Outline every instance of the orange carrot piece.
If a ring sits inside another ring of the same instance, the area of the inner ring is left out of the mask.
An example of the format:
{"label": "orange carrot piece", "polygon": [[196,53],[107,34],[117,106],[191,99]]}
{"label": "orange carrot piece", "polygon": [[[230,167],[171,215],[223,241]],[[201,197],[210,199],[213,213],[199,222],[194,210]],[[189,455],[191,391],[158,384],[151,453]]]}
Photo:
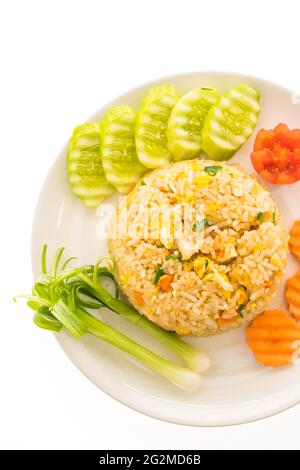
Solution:
{"label": "orange carrot piece", "polygon": [[290,231],[290,239],[289,241],[291,252],[297,256],[300,260],[300,220],[296,220],[291,230]]}
{"label": "orange carrot piece", "polygon": [[254,353],[258,361],[264,365],[276,367],[285,365],[291,362],[293,354],[295,353],[294,342],[300,340],[300,328],[295,319],[289,316],[288,312],[280,310],[270,310],[264,312],[255,319],[247,329],[247,339],[248,345]]}
{"label": "orange carrot piece", "polygon": [[172,275],[165,274],[161,276],[158,281],[158,286],[163,290],[167,292],[171,290],[171,283],[173,282],[174,278],[174,276]]}
{"label": "orange carrot piece", "polygon": [[289,307],[289,312],[293,315],[295,319],[300,320],[300,272],[297,273],[297,274],[287,280],[286,285],[285,297],[288,303]]}
{"label": "orange carrot piece", "polygon": [[134,298],[138,306],[142,307],[146,304],[145,303],[144,299],[141,293],[137,291],[134,291]]}

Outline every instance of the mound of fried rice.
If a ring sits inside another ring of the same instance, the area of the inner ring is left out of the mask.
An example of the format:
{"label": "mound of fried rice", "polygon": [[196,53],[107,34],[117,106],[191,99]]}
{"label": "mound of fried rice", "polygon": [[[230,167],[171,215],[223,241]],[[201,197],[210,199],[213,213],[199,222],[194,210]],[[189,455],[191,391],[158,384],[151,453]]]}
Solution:
{"label": "mound of fried rice", "polygon": [[[166,167],[148,173],[123,200],[109,228],[109,249],[116,262],[118,282],[123,293],[140,313],[165,329],[184,335],[204,336],[231,330],[250,320],[267,308],[279,285],[286,263],[288,247],[280,213],[269,192],[240,166],[204,160],[194,160],[170,164]],[[190,226],[181,237],[176,234],[176,218],[171,216],[171,228],[165,231],[163,214],[180,204],[195,208],[203,207],[202,219],[196,223],[190,222]],[[162,288],[158,279],[160,275],[168,276],[170,283],[167,289]],[[144,214],[151,209],[151,223]],[[128,230],[124,231],[125,211]]]}

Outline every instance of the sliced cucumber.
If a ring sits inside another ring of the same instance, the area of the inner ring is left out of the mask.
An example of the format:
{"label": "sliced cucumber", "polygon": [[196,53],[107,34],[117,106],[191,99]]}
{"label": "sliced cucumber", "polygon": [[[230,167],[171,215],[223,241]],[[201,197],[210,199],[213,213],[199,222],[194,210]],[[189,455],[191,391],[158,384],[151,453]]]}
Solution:
{"label": "sliced cucumber", "polygon": [[172,154],[175,161],[188,159],[192,159],[199,155],[202,148],[202,139],[201,134],[204,122],[210,108],[219,100],[220,96],[219,92],[212,88],[198,88],[191,91],[180,98],[172,110],[169,119],[167,132],[168,144],[168,148]]}
{"label": "sliced cucumber", "polygon": [[74,194],[81,198],[85,205],[91,207],[98,206],[104,198],[110,196],[114,191],[113,186],[106,180],[101,160],[100,151],[100,125],[97,123],[85,123],[75,128],[69,143],[68,152],[68,174],[70,183]]}
{"label": "sliced cucumber", "polygon": [[155,87],[151,89],[142,101],[140,110],[138,114],[136,126],[136,145],[138,158],[143,165],[151,169],[163,167],[171,161],[172,155],[167,146],[167,126],[170,113],[177,101],[179,97],[174,86],[168,83],[161,86]]}
{"label": "sliced cucumber", "polygon": [[147,170],[140,162],[137,157],[135,143],[135,134],[136,112],[128,106],[118,106],[111,109],[107,112],[106,116],[101,125],[101,154],[103,166],[107,180],[121,193],[126,193],[140,178]]}
{"label": "sliced cucumber", "polygon": [[202,148],[209,157],[214,160],[228,160],[245,142],[252,133],[257,123],[260,110],[260,95],[258,91],[247,85],[240,85],[230,90],[220,99],[216,105],[211,108],[205,120],[202,135]]}

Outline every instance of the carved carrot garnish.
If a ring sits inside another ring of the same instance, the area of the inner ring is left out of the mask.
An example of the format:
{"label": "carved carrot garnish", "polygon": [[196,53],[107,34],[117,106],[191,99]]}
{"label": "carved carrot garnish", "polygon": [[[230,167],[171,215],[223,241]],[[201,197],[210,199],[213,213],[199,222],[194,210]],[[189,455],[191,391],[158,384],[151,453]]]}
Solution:
{"label": "carved carrot garnish", "polygon": [[289,242],[291,250],[291,252],[297,256],[300,260],[300,220],[296,220],[291,230],[290,231],[290,238]]}
{"label": "carved carrot garnish", "polygon": [[289,312],[293,315],[295,319],[300,320],[300,272],[297,273],[297,274],[287,280],[286,285],[286,287],[285,296],[289,306]]}
{"label": "carved carrot garnish", "polygon": [[248,345],[255,354],[257,360],[264,365],[276,367],[285,365],[291,362],[300,343],[300,325],[298,325],[294,318],[290,317],[288,313],[282,310],[269,310],[258,316],[247,329]]}

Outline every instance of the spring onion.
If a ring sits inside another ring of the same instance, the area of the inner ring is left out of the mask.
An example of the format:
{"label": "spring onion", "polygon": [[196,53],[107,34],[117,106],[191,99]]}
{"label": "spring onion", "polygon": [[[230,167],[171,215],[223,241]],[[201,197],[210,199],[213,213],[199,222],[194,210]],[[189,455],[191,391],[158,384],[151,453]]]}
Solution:
{"label": "spring onion", "polygon": [[162,275],[164,275],[164,271],[161,266],[158,266],[154,276],[154,280],[153,281],[155,285],[157,285],[159,280]]}
{"label": "spring onion", "polygon": [[183,259],[182,260],[182,256],[181,253],[179,253],[177,254],[167,255],[166,258],[166,260],[179,260],[181,263]]}
{"label": "spring onion", "polygon": [[[69,258],[60,272],[58,268],[63,254],[63,248],[57,251],[51,270],[47,271],[46,254],[46,246],[42,252],[42,274],[33,287],[31,294],[18,296],[27,299],[28,306],[35,311],[34,322],[39,327],[53,331],[58,333],[64,326],[76,339],[89,333],[126,352],[182,389],[192,391],[198,388],[201,380],[200,373],[210,367],[210,360],[207,354],[200,351],[183,341],[175,334],[162,329],[143,316],[135,309],[117,298],[118,294],[118,289],[112,294],[103,286],[101,281],[102,277],[110,278],[116,286],[114,272],[114,267],[110,270],[99,263],[70,269],[66,267],[73,258]],[[88,310],[97,309],[107,307],[132,323],[139,326],[178,354],[184,362],[186,367],[178,366],[154,353],[126,336],[112,327],[94,317]]]}
{"label": "spring onion", "polygon": [[259,212],[258,215],[258,219],[259,221],[263,221],[264,216],[263,212]]}
{"label": "spring onion", "polygon": [[240,304],[238,307],[239,313],[242,318],[244,318],[243,311],[245,307],[245,304]]}
{"label": "spring onion", "polygon": [[204,171],[208,174],[212,176],[215,176],[218,171],[222,170],[223,167],[221,166],[208,166],[204,168]]}
{"label": "spring onion", "polygon": [[213,222],[212,222],[206,218],[205,218],[198,221],[194,224],[193,223],[193,227],[192,227],[194,231],[200,232],[206,230],[204,229],[210,226],[213,225]]}

